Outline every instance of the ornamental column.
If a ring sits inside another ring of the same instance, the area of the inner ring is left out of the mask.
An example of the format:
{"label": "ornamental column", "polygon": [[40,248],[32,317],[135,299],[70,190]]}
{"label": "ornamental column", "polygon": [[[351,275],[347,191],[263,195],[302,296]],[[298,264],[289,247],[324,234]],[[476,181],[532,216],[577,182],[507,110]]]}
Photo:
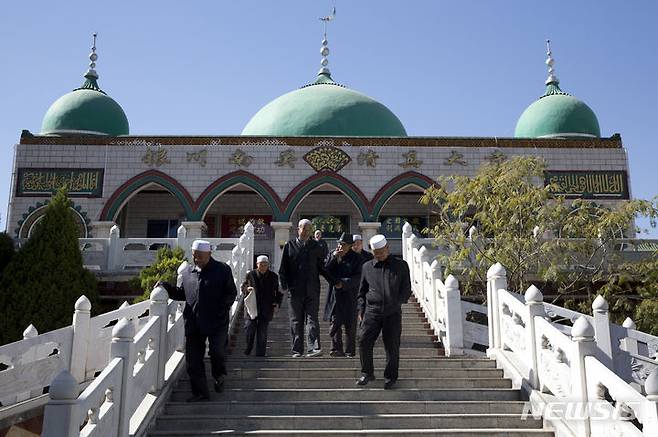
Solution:
{"label": "ornamental column", "polygon": [[363,239],[364,248],[369,251],[371,251],[369,244],[370,239],[377,234],[381,226],[381,222],[359,222],[358,225],[361,230],[361,234]]}
{"label": "ornamental column", "polygon": [[195,239],[202,238],[204,234],[207,229],[207,225],[202,221],[184,221],[180,223],[186,229],[186,237],[189,239]]}
{"label": "ornamental column", "polygon": [[274,230],[273,251],[272,250],[273,258],[271,262],[271,270],[278,271],[281,261],[283,248],[285,244],[290,238],[290,234],[293,224],[292,222],[271,222],[270,225]]}

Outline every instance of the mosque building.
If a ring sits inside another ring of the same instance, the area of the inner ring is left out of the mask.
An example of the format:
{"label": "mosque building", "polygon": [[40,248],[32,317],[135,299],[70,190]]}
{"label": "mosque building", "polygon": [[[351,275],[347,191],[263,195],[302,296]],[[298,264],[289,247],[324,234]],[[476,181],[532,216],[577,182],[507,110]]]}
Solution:
{"label": "mosque building", "polygon": [[519,155],[543,156],[547,164],[545,182],[557,183],[563,195],[593,199],[603,204],[629,198],[628,161],[620,136],[602,137],[595,113],[583,102],[562,90],[553,68],[553,59],[549,45],[547,62],[549,73],[544,94],[528,106],[517,121],[514,138],[482,137],[409,137],[401,120],[385,105],[336,81],[327,67],[328,46],[326,34],[321,46],[322,66],[315,80],[272,101],[256,112],[238,136],[130,136],[129,121],[121,106],[100,87],[95,69],[97,59],[95,39],[83,85],[55,101],[46,112],[39,135],[24,130],[15,151],[7,229],[17,238],[27,238],[44,212],[44,207],[52,193],[64,184],[68,187],[81,237],[107,237],[113,225],[119,226],[121,237],[148,238],[175,237],[179,226],[184,226],[189,236],[228,237],[239,235],[245,222],[253,219],[256,230],[256,253],[279,257],[281,245],[296,231],[294,226],[300,218],[311,218],[330,240],[344,231],[363,234],[365,238],[379,232],[389,237],[394,252],[400,253],[401,226],[406,219],[419,229],[432,222],[429,208],[418,203],[419,196],[441,175],[475,175],[481,165]]}

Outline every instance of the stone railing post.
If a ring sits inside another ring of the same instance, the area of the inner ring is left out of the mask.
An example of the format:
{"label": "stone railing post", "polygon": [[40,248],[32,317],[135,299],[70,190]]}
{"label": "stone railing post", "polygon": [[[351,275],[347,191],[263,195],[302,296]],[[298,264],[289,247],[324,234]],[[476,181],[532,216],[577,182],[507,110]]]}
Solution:
{"label": "stone railing post", "polygon": [[646,397],[648,401],[652,402],[652,406],[650,410],[645,412],[647,416],[643,422],[643,436],[654,436],[658,435],[658,369],[654,369],[652,373],[648,377],[645,382],[645,386]]}
{"label": "stone railing post", "polygon": [[156,340],[158,357],[157,364],[156,390],[161,390],[164,385],[165,369],[167,361],[168,340],[167,336],[168,320],[168,295],[166,291],[163,287],[155,287],[150,295],[150,300],[149,315],[151,318],[155,317],[159,318],[158,338]]}
{"label": "stone railing post", "polygon": [[122,256],[123,248],[120,242],[120,230],[118,226],[114,225],[110,230],[109,236],[108,247],[108,258],[107,256],[108,267],[107,265],[109,271],[114,271],[121,270],[120,261]]}
{"label": "stone railing post", "polygon": [[403,259],[409,263],[409,259],[410,255],[407,250],[408,240],[413,234],[413,229],[411,225],[406,221],[402,228],[402,249]]}
{"label": "stone railing post", "polygon": [[430,266],[432,278],[432,288],[431,293],[432,305],[434,312],[433,317],[434,321],[438,321],[439,311],[438,304],[439,306],[439,301],[438,297],[439,291],[436,283],[443,280],[442,275],[441,267],[438,260],[434,260]]}
{"label": "stone railing post", "polygon": [[542,317],[546,316],[543,304],[543,295],[539,289],[532,284],[527,290],[524,297],[525,297],[527,313],[527,323],[526,327],[527,343],[526,350],[530,351],[530,359],[529,382],[533,389],[539,389],[538,368],[538,349],[536,339],[536,321],[535,317]]}
{"label": "stone railing post", "polygon": [[629,331],[636,329],[636,325],[631,318],[627,317],[624,321],[622,325],[626,330],[626,335],[621,341],[621,346],[623,350],[631,354],[638,355],[638,343],[636,339],[630,337]]}
{"label": "stone railing post", "polygon": [[77,382],[81,383],[86,380],[86,367],[88,355],[88,350],[90,339],[90,321],[91,303],[87,297],[82,294],[75,303],[75,310],[72,323],[73,329],[73,341],[70,360],[70,372]]}
{"label": "stone railing post", "polygon": [[293,226],[292,222],[271,222],[270,225],[274,230],[273,254],[273,258],[271,266],[274,271],[278,271],[281,261],[283,248],[285,244],[290,238],[290,232]]}
{"label": "stone railing post", "polygon": [[596,343],[600,352],[597,357],[606,367],[614,372],[613,355],[613,349],[611,337],[611,330],[609,314],[608,310],[609,306],[606,300],[600,295],[598,295],[592,305],[594,320],[594,327]]}
{"label": "stone railing post", "polygon": [[420,265],[419,271],[421,274],[421,278],[419,278],[420,292],[420,297],[422,302],[425,302],[427,298],[427,294],[433,290],[427,290],[425,278],[425,263],[426,261],[429,265],[430,255],[429,251],[426,246],[422,246],[419,251],[419,261]]}
{"label": "stone railing post", "polygon": [[191,259],[191,245],[187,239],[187,229],[181,224],[177,229],[177,233],[176,246],[181,248],[185,251],[185,256],[187,259]]}
{"label": "stone railing post", "polygon": [[417,269],[416,260],[413,255],[413,250],[418,244],[417,238],[413,233],[408,239],[407,254],[410,272],[410,276],[412,287],[412,289],[418,280],[417,275]]}
{"label": "stone railing post", "polygon": [[445,284],[445,295],[444,300],[446,305],[445,310],[446,344],[444,344],[445,352],[447,356],[464,355],[463,326],[463,319],[461,303],[461,298],[458,281],[453,275],[449,275],[446,279]]}
{"label": "stone railing post", "polygon": [[573,411],[574,423],[577,436],[590,437],[590,427],[588,401],[587,385],[585,361],[585,356],[595,356],[597,348],[594,337],[595,333],[594,329],[585,316],[580,316],[576,321],[572,327],[573,355],[570,359],[570,366],[571,398],[577,407],[578,411]]}
{"label": "stone railing post", "polygon": [[129,404],[131,397],[134,361],[134,344],[135,328],[132,322],[126,318],[122,318],[115,326],[112,331],[112,339],[110,355],[110,360],[117,357],[122,359],[122,378],[120,392],[116,394],[119,398],[119,410],[118,431],[117,435],[122,436],[129,436],[129,431],[130,419],[133,413]]}
{"label": "stone railing post", "polygon": [[501,343],[500,326],[501,324],[499,311],[498,290],[507,288],[506,271],[502,264],[496,263],[490,267],[487,273],[487,305],[488,321],[489,347],[487,351],[489,357],[493,351],[501,348]]}
{"label": "stone railing post", "polygon": [[62,370],[52,382],[49,389],[49,401],[46,405],[44,413],[42,436],[49,437],[59,437],[79,435],[80,428],[80,424],[77,419],[79,415],[77,402],[78,390],[78,384],[74,377],[66,370]]}
{"label": "stone railing post", "polygon": [[[42,394],[42,389],[35,389],[35,390],[23,392],[18,392],[15,396],[16,402],[24,401]],[[30,362],[37,359],[38,354],[44,352],[38,347],[34,347],[25,353],[21,359],[26,362]],[[23,332],[23,340],[37,337],[39,335],[38,331],[34,325],[30,324]]]}

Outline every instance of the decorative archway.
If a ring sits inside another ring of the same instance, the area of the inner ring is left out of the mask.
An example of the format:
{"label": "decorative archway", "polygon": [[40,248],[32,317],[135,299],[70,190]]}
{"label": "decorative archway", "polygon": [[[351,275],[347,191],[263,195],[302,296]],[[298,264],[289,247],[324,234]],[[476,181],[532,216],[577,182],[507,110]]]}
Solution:
{"label": "decorative archway", "polygon": [[254,190],[267,204],[271,209],[274,220],[280,220],[282,215],[281,208],[281,200],[268,183],[253,174],[240,170],[225,175],[218,179],[205,189],[203,193],[198,198],[194,205],[195,213],[194,220],[203,220],[207,211],[215,199],[230,188],[237,185],[244,185]]}
{"label": "decorative archway", "polygon": [[[15,234],[17,238],[29,238],[31,235],[36,225],[44,216],[50,199],[43,202],[38,202],[33,206],[29,207],[27,211],[22,215],[22,219],[17,222],[17,226],[15,230]],[[73,201],[69,200],[70,204],[69,208],[72,212],[75,223],[78,229],[80,238],[87,238],[89,235],[89,227],[90,221],[86,212],[82,210],[81,206],[75,204]]]}
{"label": "decorative archway", "polygon": [[136,194],[144,187],[150,184],[155,184],[160,186],[170,192],[180,203],[188,220],[194,220],[195,214],[194,203],[190,194],[178,181],[166,174],[157,170],[148,170],[128,180],[117,189],[107,201],[100,215],[100,220],[105,221],[115,221],[122,207]]}
{"label": "decorative archway", "polygon": [[371,201],[370,214],[370,221],[375,221],[377,220],[382,209],[386,204],[397,192],[406,187],[412,185],[424,190],[435,184],[433,180],[427,176],[417,172],[410,171],[401,174],[392,179],[383,186],[375,195]]}
{"label": "decorative archway", "polygon": [[365,222],[369,216],[368,202],[365,196],[357,186],[339,174],[326,172],[321,172],[311,176],[300,183],[290,192],[284,201],[285,208],[282,215],[281,221],[289,221],[293,213],[304,198],[310,194],[317,188],[323,185],[328,185],[332,186],[347,196],[358,210]]}

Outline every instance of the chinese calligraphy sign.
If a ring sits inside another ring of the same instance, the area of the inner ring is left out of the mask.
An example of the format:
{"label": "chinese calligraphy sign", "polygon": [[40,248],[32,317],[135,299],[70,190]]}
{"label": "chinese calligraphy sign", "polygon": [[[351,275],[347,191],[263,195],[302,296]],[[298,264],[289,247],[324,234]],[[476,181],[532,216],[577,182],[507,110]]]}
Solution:
{"label": "chinese calligraphy sign", "polygon": [[229,163],[233,164],[239,167],[248,167],[254,161],[254,157],[247,154],[241,149],[238,148],[229,159]]}
{"label": "chinese calligraphy sign", "polygon": [[464,155],[454,150],[453,149],[450,156],[444,160],[445,164],[450,166],[454,164],[458,164],[463,166],[467,166],[467,162],[463,159]]}
{"label": "chinese calligraphy sign", "polygon": [[277,161],[275,161],[275,164],[280,167],[289,166],[290,168],[294,168],[297,158],[294,153],[293,149],[289,149],[281,152]]}
{"label": "chinese calligraphy sign", "polygon": [[367,152],[360,152],[357,158],[358,165],[365,165],[369,167],[376,167],[378,157],[380,156],[372,150],[368,150]]}
{"label": "chinese calligraphy sign", "polygon": [[168,150],[161,147],[154,149],[147,145],[146,153],[142,157],[141,161],[150,166],[154,166],[159,167],[162,165],[171,163],[167,155]]}
{"label": "chinese calligraphy sign", "polygon": [[205,149],[195,152],[187,152],[187,162],[191,162],[194,161],[198,163],[201,167],[205,167],[207,162],[207,149]]}
{"label": "chinese calligraphy sign", "polygon": [[418,168],[422,165],[423,161],[422,160],[418,160],[416,151],[413,150],[406,153],[401,154],[404,158],[404,162],[397,164],[404,168]]}

